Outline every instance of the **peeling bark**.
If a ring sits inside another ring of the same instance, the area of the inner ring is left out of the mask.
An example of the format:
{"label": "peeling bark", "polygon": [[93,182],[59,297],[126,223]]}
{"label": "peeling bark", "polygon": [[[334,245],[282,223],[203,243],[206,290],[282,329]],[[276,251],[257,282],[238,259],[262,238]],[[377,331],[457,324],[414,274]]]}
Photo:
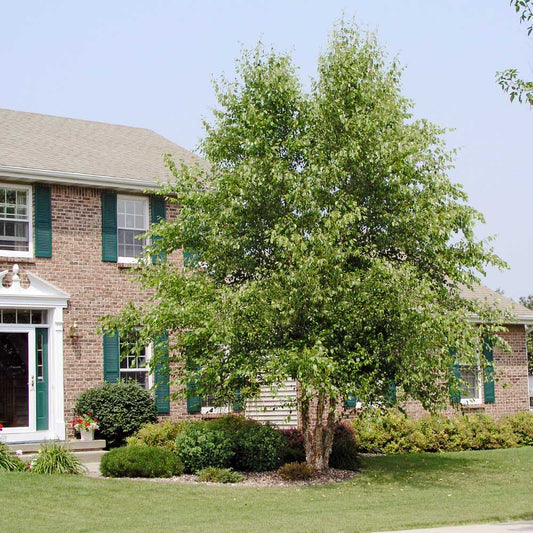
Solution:
{"label": "peeling bark", "polygon": [[314,399],[305,401],[301,403],[302,429],[307,463],[313,466],[316,470],[321,471],[329,469],[329,459],[331,454],[333,442],[336,418],[336,399],[328,397],[321,393],[317,393]]}

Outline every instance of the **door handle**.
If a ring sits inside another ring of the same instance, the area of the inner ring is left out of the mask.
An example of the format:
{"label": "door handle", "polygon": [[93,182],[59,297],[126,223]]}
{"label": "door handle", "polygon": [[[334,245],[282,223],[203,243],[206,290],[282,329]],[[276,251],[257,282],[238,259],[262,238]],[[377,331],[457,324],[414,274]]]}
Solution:
{"label": "door handle", "polygon": [[35,380],[34,376],[32,376],[31,381],[31,388],[33,389],[35,384]]}

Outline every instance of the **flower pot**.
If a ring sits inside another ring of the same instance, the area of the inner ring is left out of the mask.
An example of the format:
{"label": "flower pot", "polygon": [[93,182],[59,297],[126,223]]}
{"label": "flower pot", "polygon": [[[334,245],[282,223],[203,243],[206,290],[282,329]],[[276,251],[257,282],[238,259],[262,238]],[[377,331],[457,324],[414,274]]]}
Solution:
{"label": "flower pot", "polygon": [[94,430],[92,429],[88,430],[82,429],[80,429],[80,436],[82,441],[93,441],[94,439]]}

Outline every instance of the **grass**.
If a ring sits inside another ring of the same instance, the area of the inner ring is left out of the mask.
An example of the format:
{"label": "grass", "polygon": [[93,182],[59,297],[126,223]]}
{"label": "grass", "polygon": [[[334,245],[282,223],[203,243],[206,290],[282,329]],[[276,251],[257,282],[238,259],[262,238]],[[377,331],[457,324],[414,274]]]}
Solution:
{"label": "grass", "polygon": [[186,485],[139,480],[108,480],[74,476],[44,476],[22,473],[0,473],[0,531],[7,533],[25,531],[54,532],[59,531],[82,532],[126,531],[130,532],[161,531],[196,532],[208,531],[359,532],[517,519],[533,519],[531,496],[533,492],[533,447],[516,449],[364,458],[363,474],[348,482],[317,487],[293,488],[262,488]]}

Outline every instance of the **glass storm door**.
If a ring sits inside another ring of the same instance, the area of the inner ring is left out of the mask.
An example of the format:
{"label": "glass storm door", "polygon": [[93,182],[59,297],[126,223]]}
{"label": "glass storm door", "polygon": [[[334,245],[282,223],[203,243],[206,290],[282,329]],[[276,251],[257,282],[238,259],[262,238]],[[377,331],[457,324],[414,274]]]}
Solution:
{"label": "glass storm door", "polygon": [[9,428],[27,428],[31,430],[48,430],[48,330],[43,327],[22,331],[0,331],[0,422],[9,433]]}
{"label": "glass storm door", "polygon": [[28,356],[29,352],[29,332],[0,332],[0,422],[6,428],[30,427],[30,384],[31,362]]}

